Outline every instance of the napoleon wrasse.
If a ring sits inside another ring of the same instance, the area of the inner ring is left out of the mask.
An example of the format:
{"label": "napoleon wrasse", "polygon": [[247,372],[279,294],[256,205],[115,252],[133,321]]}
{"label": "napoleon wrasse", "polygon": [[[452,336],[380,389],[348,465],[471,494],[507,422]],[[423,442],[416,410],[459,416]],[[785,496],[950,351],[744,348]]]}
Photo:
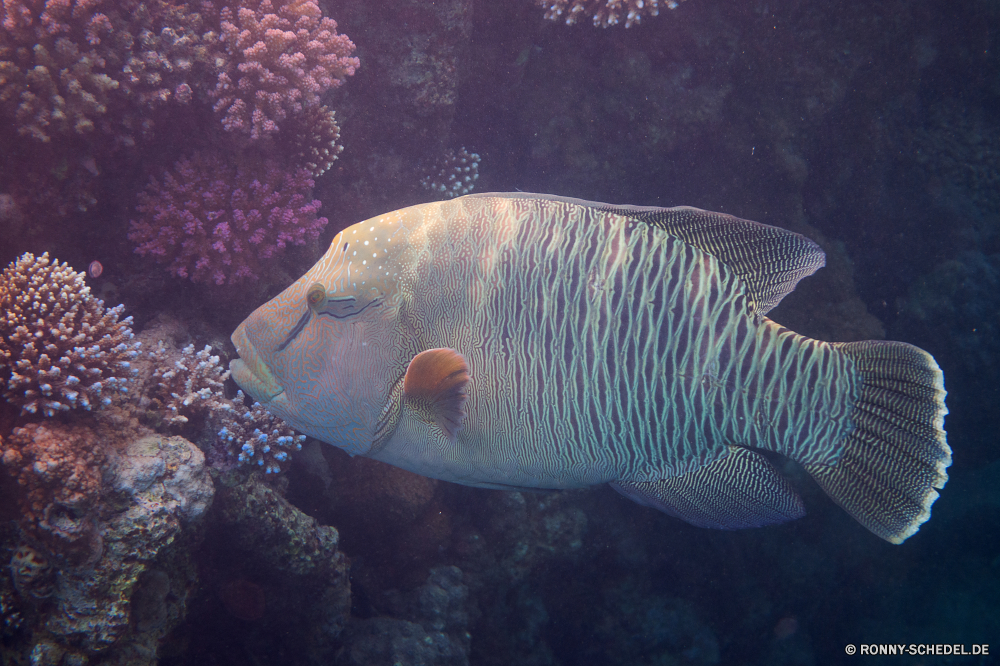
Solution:
{"label": "napoleon wrasse", "polygon": [[699,526],[733,529],[785,522],[805,514],[800,497],[761,451],[779,454],[799,462],[838,504],[872,532],[893,543],[903,542],[927,519],[952,459],[943,428],[945,391],[941,371],[930,354],[908,344],[880,341],[826,344],[789,331],[764,316],[802,279],[825,264],[824,252],[808,238],[778,228],[691,208],[618,206],[550,196],[518,193],[474,195],[395,211],[349,227],[335,237],[326,255],[298,281],[250,315],[232,335],[241,358],[231,362],[232,375],[242,388],[294,428],[338,447],[435,478],[486,488],[564,489],[606,483],[632,499]]}

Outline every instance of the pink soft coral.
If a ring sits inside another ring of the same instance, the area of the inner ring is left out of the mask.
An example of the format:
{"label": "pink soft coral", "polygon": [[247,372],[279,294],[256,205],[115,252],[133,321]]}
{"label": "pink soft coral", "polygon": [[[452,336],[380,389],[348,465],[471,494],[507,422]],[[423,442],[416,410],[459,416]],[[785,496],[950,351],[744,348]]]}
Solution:
{"label": "pink soft coral", "polygon": [[285,170],[277,161],[269,160],[255,167],[231,167],[214,154],[196,154],[181,160],[159,180],[154,178],[139,198],[140,220],[131,222],[129,239],[136,243],[136,252],[167,264],[171,274],[198,282],[235,283],[259,277],[262,260],[270,259],[289,244],[301,244],[317,238],[329,220],[315,217],[321,202],[309,199],[314,182],[305,168]]}
{"label": "pink soft coral", "polygon": [[228,65],[218,78],[218,83],[213,94],[216,99],[215,110],[223,115],[223,124],[227,130],[246,132],[254,139],[275,133],[284,119],[320,105],[320,95],[340,85],[360,64],[358,58],[350,56],[356,47],[346,35],[337,35],[337,23],[324,15],[314,0],[294,0],[272,4],[271,0],[240,0],[219,12],[221,33],[230,56]]}

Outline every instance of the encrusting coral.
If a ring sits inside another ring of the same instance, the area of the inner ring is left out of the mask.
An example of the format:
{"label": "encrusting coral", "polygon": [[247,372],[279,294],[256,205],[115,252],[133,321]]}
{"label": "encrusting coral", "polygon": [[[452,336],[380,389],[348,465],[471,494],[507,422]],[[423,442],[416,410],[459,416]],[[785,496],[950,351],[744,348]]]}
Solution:
{"label": "encrusting coral", "polygon": [[112,394],[127,392],[127,386],[133,374],[131,363],[137,356],[139,347],[130,328],[131,316],[119,321],[123,305],[105,309],[103,301],[92,296],[82,274],[75,271],[64,262],[50,261],[47,252],[39,257],[26,252],[0,274],[0,368],[5,366],[11,371],[3,395],[8,401],[21,406],[23,411],[48,416],[75,408],[90,410],[110,403]]}
{"label": "encrusting coral", "polygon": [[[18,592],[34,608],[28,617],[33,626],[25,638],[31,641],[31,664],[96,664],[95,654],[102,653],[108,658],[99,663],[155,664],[157,642],[182,618],[188,590],[191,550],[169,547],[184,538],[198,539],[196,530],[212,501],[214,490],[201,450],[183,438],[155,435],[127,420],[113,423],[87,419],[88,424],[34,423],[18,429],[0,445],[4,469],[17,480],[21,543],[9,563]],[[164,578],[171,598],[159,600],[159,619],[143,616],[140,589]]]}
{"label": "encrusting coral", "polygon": [[46,424],[32,423],[13,431],[0,447],[0,461],[19,486],[18,501],[22,528],[56,552],[87,557],[91,552],[100,550],[100,546],[92,542],[97,536],[94,526],[94,516],[101,497],[102,483],[102,468],[106,461],[107,453],[105,444],[91,428],[80,425]]}

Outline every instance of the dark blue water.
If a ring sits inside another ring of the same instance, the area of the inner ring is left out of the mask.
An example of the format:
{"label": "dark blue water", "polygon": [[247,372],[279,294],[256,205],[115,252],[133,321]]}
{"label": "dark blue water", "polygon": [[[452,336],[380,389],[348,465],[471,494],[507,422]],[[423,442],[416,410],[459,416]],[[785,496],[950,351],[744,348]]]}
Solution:
{"label": "dark blue water", "polygon": [[[96,138],[66,138],[40,146],[14,131],[13,111],[3,116],[0,193],[45,192],[0,225],[0,260],[46,250],[82,271],[96,257],[106,269],[93,288],[134,315],[138,332],[165,314],[180,322],[180,336],[233,357],[227,336],[244,317],[309,267],[339,228],[381,213],[438,197],[420,181],[441,172],[460,148],[479,155],[477,192],[520,190],[639,205],[690,205],[792,229],[820,241],[829,261],[769,316],[807,336],[834,341],[884,338],[909,342],[932,352],[944,371],[949,412],[945,423],[955,460],[930,521],[901,546],[882,542],[837,508],[799,467],[785,468],[806,501],[807,517],[783,526],[736,532],[701,530],[631,502],[607,488],[546,494],[475,490],[419,477],[312,443],[281,476],[260,487],[212,444],[207,424],[192,423],[180,433],[210,453],[217,499],[204,521],[151,566],[175,581],[160,603],[173,614],[142,652],[85,653],[90,662],[40,661],[36,663],[118,663],[209,664],[723,664],[770,665],[856,663],[995,664],[996,656],[920,656],[926,645],[986,646],[1000,655],[1000,398],[1000,6],[995,2],[689,0],[631,28],[551,23],[531,0],[327,1],[320,6],[356,44],[362,68],[322,99],[336,113],[343,152],[312,190],[329,222],[318,242],[289,249],[257,280],[234,290],[180,279],[135,253],[125,234],[148,177],[191,150],[225,150],[245,161],[288,153],[283,143],[235,146],[226,135],[191,130],[218,122],[209,105],[156,117],[156,133],[137,151],[99,152],[96,175],[87,176]],[[29,601],[4,582],[3,663],[20,663],[48,635],[43,622],[59,599]],[[22,540],[15,483],[0,481],[5,559]],[[907,646],[907,656],[848,655],[890,643]],[[30,420],[5,406],[2,435]],[[55,166],[31,171],[42,150]],[[81,190],[95,194],[93,204],[78,204]]]}

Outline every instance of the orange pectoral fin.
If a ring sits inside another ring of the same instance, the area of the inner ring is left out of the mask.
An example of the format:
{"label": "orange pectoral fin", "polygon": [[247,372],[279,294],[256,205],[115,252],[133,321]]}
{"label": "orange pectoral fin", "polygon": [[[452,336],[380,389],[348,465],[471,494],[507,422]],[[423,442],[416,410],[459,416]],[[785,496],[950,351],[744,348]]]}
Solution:
{"label": "orange pectoral fin", "polygon": [[418,412],[427,416],[441,427],[450,438],[454,438],[462,427],[465,416],[464,405],[467,399],[465,389],[470,380],[470,376],[468,366],[463,356],[453,349],[447,348],[438,348],[424,351],[418,354],[411,360],[404,377],[403,388],[404,397]]}

